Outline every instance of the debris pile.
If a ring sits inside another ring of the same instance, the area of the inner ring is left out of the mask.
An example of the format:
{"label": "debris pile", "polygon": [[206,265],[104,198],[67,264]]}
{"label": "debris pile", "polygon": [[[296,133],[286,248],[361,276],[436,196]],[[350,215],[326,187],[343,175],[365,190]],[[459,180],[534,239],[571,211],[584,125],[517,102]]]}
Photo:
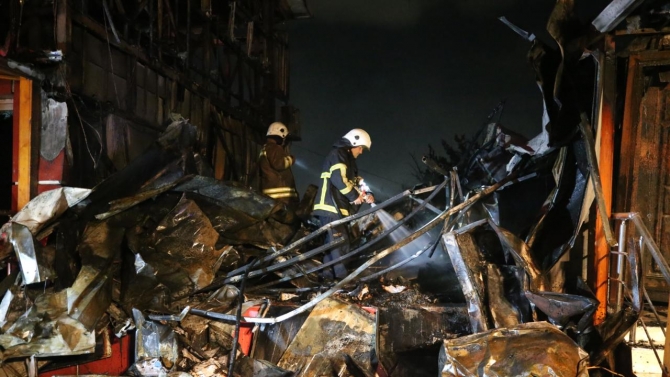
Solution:
{"label": "debris pile", "polygon": [[[559,2],[550,20],[550,33],[561,48],[553,51],[533,36],[530,56],[544,100],[543,131],[530,141],[493,121],[482,129],[460,169],[446,169],[427,156],[422,161],[440,178],[437,185],[408,189],[377,205],[317,229],[306,215],[312,206],[309,195],[293,217],[282,204],[238,184],[213,179],[197,153],[195,128],[182,118],[174,115],[165,131],[143,155],[93,189],[63,188],[40,194],[1,228],[0,269],[6,276],[0,283],[0,369],[8,375],[16,375],[28,359],[28,375],[110,357],[115,338],[134,342],[133,355],[122,373],[140,376],[315,376],[532,375],[587,376],[589,366],[612,365],[613,351],[639,317],[642,305],[640,259],[638,252],[628,252],[626,292],[629,296],[619,312],[610,314],[602,324],[594,327],[593,315],[599,302],[566,260],[578,245],[593,202],[604,213],[592,126],[577,104],[584,80],[560,87],[560,78],[570,76],[581,53],[561,32],[572,21],[569,2]],[[345,241],[341,238],[324,245],[323,237],[331,227],[346,223],[351,232],[351,252],[322,264],[323,254]],[[322,280],[320,271],[341,262],[350,273],[339,281]],[[614,242],[608,222],[602,224],[608,242]]]}
{"label": "debris pile", "polygon": [[[440,185],[410,190],[339,222],[349,223],[355,235],[351,252],[334,261],[321,264],[321,255],[342,240],[323,245],[321,236],[331,224],[315,230],[309,222],[283,223],[285,208],[279,203],[238,185],[217,181],[199,173],[193,153],[193,126],[176,116],[155,145],[125,169],[92,189],[63,188],[42,193],[1,228],[7,242],[1,257],[7,276],[0,284],[3,297],[0,307],[2,360],[8,368],[17,360],[36,357],[42,370],[109,356],[103,349],[117,338],[132,336],[135,350],[127,374],[156,377],[170,373],[198,376],[232,375],[315,376],[326,374],[404,376],[411,370],[418,374],[467,375],[483,362],[491,368],[487,375],[514,368],[527,372],[586,375],[587,353],[578,345],[601,344],[589,350],[592,359],[606,356],[625,326],[603,335],[591,327],[596,302],[585,288],[579,294],[551,290],[552,281],[537,259],[552,267],[563,254],[555,251],[542,260],[528,244],[503,226],[518,227],[518,218],[505,217],[506,190],[543,178],[550,157],[557,182],[549,201],[569,174],[583,174],[564,165],[571,147],[521,161],[492,185],[465,184],[455,171],[448,172]],[[344,280],[323,282],[318,271],[340,261],[352,270]],[[573,234],[552,235],[552,250],[567,250]],[[548,341],[556,345],[541,360],[531,356]],[[529,234],[536,244],[548,241],[537,225]],[[582,203],[583,185],[572,186],[572,196]],[[628,308],[627,323],[639,312],[639,307]],[[507,354],[525,362],[506,365]],[[553,211],[550,205],[543,217],[550,223]],[[252,341],[241,341],[242,333],[253,334]],[[71,356],[65,364],[53,356]],[[498,344],[489,351],[471,352]],[[498,157],[496,165],[510,165]],[[439,205],[438,194],[447,201]],[[489,143],[489,150],[501,145]]]}

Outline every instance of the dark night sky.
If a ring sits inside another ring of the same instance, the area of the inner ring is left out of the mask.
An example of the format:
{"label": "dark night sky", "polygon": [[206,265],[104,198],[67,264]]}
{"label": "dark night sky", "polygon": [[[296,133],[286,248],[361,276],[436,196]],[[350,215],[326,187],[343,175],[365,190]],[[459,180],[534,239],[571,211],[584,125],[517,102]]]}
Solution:
{"label": "dark night sky", "polygon": [[357,159],[361,174],[382,198],[401,192],[401,184],[410,187],[416,183],[412,175],[411,152],[419,157],[426,153],[428,144],[438,147],[441,137],[452,142],[454,134],[473,134],[485,121],[487,116],[502,98],[508,98],[501,123],[531,138],[541,131],[542,102],[533,71],[525,59],[530,45],[496,18],[506,16],[511,22],[548,40],[545,25],[555,2],[546,0],[363,0],[307,0],[314,18],[289,22],[291,63],[291,102],[301,110],[302,141],[294,143],[292,151],[299,161],[294,171],[300,193],[310,183],[318,184],[323,157],[334,142],[352,128],[360,127],[368,131],[372,139],[372,150]]}

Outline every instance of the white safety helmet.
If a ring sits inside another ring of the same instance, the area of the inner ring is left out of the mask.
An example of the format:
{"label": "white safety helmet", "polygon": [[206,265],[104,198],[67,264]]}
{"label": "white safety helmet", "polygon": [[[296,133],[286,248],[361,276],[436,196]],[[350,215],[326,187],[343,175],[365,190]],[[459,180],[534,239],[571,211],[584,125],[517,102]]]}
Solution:
{"label": "white safety helmet", "polygon": [[278,136],[282,138],[283,139],[285,139],[289,132],[287,126],[280,122],[273,122],[269,127],[266,136]]}
{"label": "white safety helmet", "polygon": [[358,146],[362,146],[369,150],[371,146],[371,139],[369,135],[366,131],[362,129],[356,128],[348,132],[344,137],[345,138],[350,141],[352,145],[356,147]]}

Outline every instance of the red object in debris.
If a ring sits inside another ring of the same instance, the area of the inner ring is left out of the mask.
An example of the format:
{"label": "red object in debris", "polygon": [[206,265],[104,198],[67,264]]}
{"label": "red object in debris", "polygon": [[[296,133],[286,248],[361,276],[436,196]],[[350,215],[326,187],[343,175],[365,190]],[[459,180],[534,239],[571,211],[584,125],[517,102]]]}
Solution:
{"label": "red object in debris", "polygon": [[86,363],[40,373],[38,377],[45,377],[69,375],[69,376],[87,374],[102,374],[116,376],[122,375],[130,367],[132,360],[132,350],[134,347],[134,336],[125,336],[119,339],[114,339],[111,343],[112,350],[111,357],[101,359]]}
{"label": "red object in debris", "polygon": [[[252,330],[255,325],[254,323],[242,322],[241,321],[238,342],[240,346],[240,350],[244,355],[249,356],[253,342],[253,335]],[[260,310],[260,306],[253,306],[246,310],[242,315],[245,317],[258,317]]]}

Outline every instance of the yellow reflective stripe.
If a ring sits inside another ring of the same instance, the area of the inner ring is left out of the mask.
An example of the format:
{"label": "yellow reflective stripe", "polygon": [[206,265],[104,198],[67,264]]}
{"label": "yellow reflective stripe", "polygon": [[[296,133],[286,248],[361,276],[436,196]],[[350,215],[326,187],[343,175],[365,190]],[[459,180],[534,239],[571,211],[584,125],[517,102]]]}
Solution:
{"label": "yellow reflective stripe", "polygon": [[346,174],[347,166],[343,163],[339,163],[332,165],[329,170],[331,174],[334,170],[336,170],[340,169],[343,173],[342,172],[343,176]]}
{"label": "yellow reflective stripe", "polygon": [[280,188],[276,188],[264,189],[263,192],[265,194],[280,193],[287,192],[293,192],[297,191],[293,188],[291,187],[278,187]]}
{"label": "yellow reflective stripe", "polygon": [[[345,195],[353,190],[353,185],[346,177],[346,172],[347,166],[343,163],[337,163],[330,167],[329,171],[325,172],[322,172],[321,177],[323,179],[323,183],[321,195],[319,203],[314,205],[313,210],[322,210],[333,213],[337,214],[337,210],[335,206],[331,205],[325,204],[326,196],[329,184],[328,183],[328,179],[331,178],[333,172],[339,169],[341,173],[343,182],[348,186],[339,191]],[[345,209],[340,209],[341,214],[345,216],[349,216],[349,211]]]}
{"label": "yellow reflective stripe", "polygon": [[339,190],[344,196],[353,190],[353,186],[349,185],[343,189]]}
{"label": "yellow reflective stripe", "polygon": [[286,192],[288,193],[283,193],[269,194],[268,196],[275,199],[282,198],[293,197],[297,197],[297,193],[295,192]]}
{"label": "yellow reflective stripe", "polygon": [[328,186],[327,178],[322,176],[322,178],[324,178],[323,184],[323,188],[319,204],[325,204],[326,193]]}
{"label": "yellow reflective stripe", "polygon": [[[314,210],[323,210],[329,212],[331,212],[337,214],[337,211],[335,207],[330,205],[324,204],[317,204],[315,205],[314,206]],[[349,216],[349,211],[345,209],[340,209],[340,212],[345,216]]]}
{"label": "yellow reflective stripe", "polygon": [[284,157],[285,168],[289,168],[291,165],[291,158],[287,156],[288,157]]}
{"label": "yellow reflective stripe", "polygon": [[[341,174],[342,180],[346,187],[338,191],[340,191],[344,196],[352,191],[354,187],[352,183],[348,180],[346,176],[347,166],[343,163],[339,163],[332,166],[331,165],[330,172],[331,174],[327,174],[329,179],[332,174],[332,172],[339,169]],[[322,178],[325,173],[322,173]]]}

